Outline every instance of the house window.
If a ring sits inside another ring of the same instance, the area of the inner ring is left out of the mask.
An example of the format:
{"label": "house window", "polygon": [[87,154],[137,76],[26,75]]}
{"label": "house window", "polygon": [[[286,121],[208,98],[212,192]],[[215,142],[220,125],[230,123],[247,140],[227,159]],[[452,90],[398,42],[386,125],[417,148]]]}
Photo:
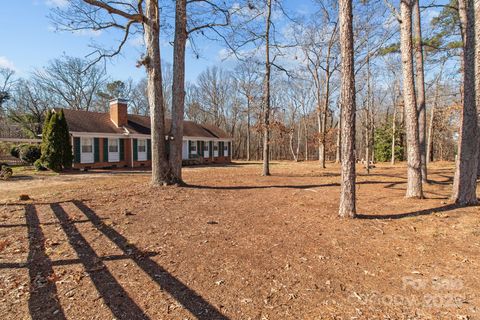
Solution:
{"label": "house window", "polygon": [[228,143],[226,142],[224,142],[224,148],[223,146],[224,152],[224,156],[227,157],[228,157]]}
{"label": "house window", "polygon": [[110,139],[108,140],[109,148],[109,152],[114,153],[118,152],[118,146],[119,148],[118,139]]}
{"label": "house window", "polygon": [[218,157],[219,155],[219,142],[217,141],[215,141],[213,145],[213,155],[214,157]]}
{"label": "house window", "polygon": [[197,152],[197,148],[196,144],[192,144],[191,147],[191,152],[192,154],[196,154]]}
{"label": "house window", "polygon": [[209,151],[208,141],[206,141],[204,142],[203,151]]}
{"label": "house window", "polygon": [[108,156],[109,162],[116,162],[120,161],[119,152],[119,139],[108,139]]}
{"label": "house window", "polygon": [[138,142],[138,152],[140,153],[142,152],[146,152],[146,140],[142,139],[139,139]]}
{"label": "house window", "polygon": [[138,161],[146,161],[147,159],[147,140],[145,139],[140,139],[139,138],[137,147],[138,155]]}
{"label": "house window", "polygon": [[92,153],[93,151],[93,139],[91,138],[83,138],[81,139],[82,149],[82,153]]}
{"label": "house window", "polygon": [[93,138],[82,137],[81,140],[81,155],[80,162],[83,163],[94,163],[93,142]]}

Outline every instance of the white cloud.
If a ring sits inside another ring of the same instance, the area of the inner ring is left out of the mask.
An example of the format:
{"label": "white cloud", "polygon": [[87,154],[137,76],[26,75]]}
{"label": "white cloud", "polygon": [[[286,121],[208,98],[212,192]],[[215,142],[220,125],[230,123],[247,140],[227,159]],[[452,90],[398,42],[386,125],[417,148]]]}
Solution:
{"label": "white cloud", "polygon": [[8,68],[14,70],[15,70],[15,67],[12,61],[11,61],[7,58],[4,56],[0,56],[0,67],[4,68]]}
{"label": "white cloud", "polygon": [[101,36],[102,34],[102,30],[95,30],[86,29],[82,30],[76,30],[72,31],[73,34],[79,36],[97,37]]}
{"label": "white cloud", "polygon": [[67,6],[69,1],[67,0],[46,0],[45,2],[47,6],[56,7],[63,7]]}

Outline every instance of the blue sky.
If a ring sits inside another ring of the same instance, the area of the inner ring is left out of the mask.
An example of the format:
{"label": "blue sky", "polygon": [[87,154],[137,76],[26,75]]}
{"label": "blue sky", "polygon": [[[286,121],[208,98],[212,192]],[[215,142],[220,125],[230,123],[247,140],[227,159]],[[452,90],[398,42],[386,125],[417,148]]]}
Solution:
{"label": "blue sky", "polygon": [[[113,35],[106,32],[99,34],[88,32],[77,34],[55,31],[51,22],[47,16],[52,8],[67,0],[18,0],[16,1],[6,1],[0,12],[0,35],[2,42],[0,49],[0,66],[7,66],[13,68],[19,77],[28,77],[30,72],[47,64],[49,60],[59,57],[63,54],[80,57],[85,57],[93,51],[89,46],[92,41],[109,47],[115,44]],[[128,78],[139,79],[144,77],[144,69],[134,67],[137,60],[144,50],[137,39],[132,38],[124,49],[121,56],[111,59],[106,65],[108,74],[114,79],[124,80]],[[215,42],[197,39],[196,43],[200,50],[201,56],[197,59],[191,51],[187,51],[186,75],[188,81],[194,81],[199,73],[208,66],[218,64],[228,67],[232,62],[221,61],[221,54],[222,46]],[[286,6],[288,11],[305,14],[311,13],[314,9],[310,0],[288,0]],[[162,41],[162,58],[168,62],[172,62],[172,47],[167,41]]]}
{"label": "blue sky", "polygon": [[[0,66],[13,68],[19,77],[28,77],[31,71],[46,65],[48,61],[64,54],[72,56],[85,57],[93,51],[88,45],[93,41],[109,47],[114,46],[112,34],[105,33],[97,34],[87,32],[76,34],[55,31],[52,23],[47,16],[52,8],[66,0],[21,0],[6,2],[0,12],[0,36],[2,43],[0,50]],[[144,69],[136,68],[135,64],[143,50],[137,38],[132,38],[124,49],[121,56],[111,59],[106,65],[108,74],[114,79],[126,79],[130,77],[134,79],[139,79],[144,76]],[[201,54],[199,58],[195,57],[191,51],[187,51],[186,76],[188,81],[194,81],[199,73],[209,65],[220,64],[228,66],[229,62],[222,62],[220,52],[222,48],[219,43],[199,39],[196,42]],[[172,47],[166,41],[162,41],[162,58],[168,62],[172,62]],[[308,10],[307,0],[303,0],[297,3],[297,10]]]}

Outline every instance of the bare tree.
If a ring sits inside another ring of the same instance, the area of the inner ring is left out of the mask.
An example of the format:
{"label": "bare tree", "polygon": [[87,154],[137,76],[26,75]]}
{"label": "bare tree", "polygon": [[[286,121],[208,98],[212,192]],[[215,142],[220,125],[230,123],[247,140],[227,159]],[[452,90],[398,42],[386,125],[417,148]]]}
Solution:
{"label": "bare tree", "polygon": [[106,75],[104,71],[95,65],[87,69],[89,62],[83,59],[74,57],[64,56],[63,57],[54,59],[45,67],[34,72],[33,77],[36,84],[40,86],[51,95],[51,100],[59,107],[80,110],[92,110],[96,105],[96,96],[98,92],[106,83]]}
{"label": "bare tree", "polygon": [[322,25],[317,21],[311,25],[307,25],[300,34],[300,38],[295,41],[300,44],[305,60],[306,68],[313,80],[315,87],[317,106],[318,138],[318,145],[319,161],[322,168],[325,168],[326,156],[326,139],[328,114],[331,97],[331,83],[333,74],[338,67],[338,63],[336,45],[338,42],[338,16],[331,13],[324,4],[321,5],[322,21]]}
{"label": "bare tree", "polygon": [[0,67],[0,116],[3,111],[3,104],[11,98],[11,91],[14,81],[13,77],[15,73],[15,71],[11,69],[2,67],[1,69]]}
{"label": "bare tree", "polygon": [[256,63],[244,62],[236,67],[234,76],[238,84],[239,90],[240,88],[240,93],[244,96],[246,105],[245,109],[246,117],[246,160],[250,162],[251,156],[251,126],[252,108],[258,95],[258,91],[257,89],[260,76],[256,69],[257,65]]}
{"label": "bare tree", "polygon": [[12,89],[12,102],[7,111],[8,119],[20,126],[22,130],[28,136],[32,138],[37,138],[42,131],[42,125],[46,111],[54,106],[48,91],[44,91],[41,86],[34,82],[20,79]]}
{"label": "bare tree", "polygon": [[342,62],[341,66],[342,82],[341,90],[342,120],[342,147],[341,156],[342,160],[341,165],[341,188],[339,210],[339,217],[354,218],[356,214],[356,207],[355,182],[356,178],[355,165],[355,112],[356,108],[355,93],[355,77],[354,56],[353,33],[353,25],[352,0],[339,0],[340,45]]}
{"label": "bare tree", "polygon": [[474,7],[474,0],[459,0],[459,14],[460,18],[463,43],[463,84],[464,88],[463,93],[463,104],[461,120],[459,144],[458,154],[454,179],[452,199],[457,203],[461,205],[472,205],[478,203],[476,192],[476,183],[478,164],[478,124],[476,102],[476,82],[475,78],[476,74],[475,47],[475,9],[480,9],[478,4]]}
{"label": "bare tree", "polygon": [[263,163],[262,176],[270,176],[270,165],[269,167],[270,155],[269,151],[270,145],[270,99],[271,62],[270,57],[270,30],[271,24],[272,2],[271,0],[267,0],[266,5],[265,35],[265,73],[264,77],[263,98]]}

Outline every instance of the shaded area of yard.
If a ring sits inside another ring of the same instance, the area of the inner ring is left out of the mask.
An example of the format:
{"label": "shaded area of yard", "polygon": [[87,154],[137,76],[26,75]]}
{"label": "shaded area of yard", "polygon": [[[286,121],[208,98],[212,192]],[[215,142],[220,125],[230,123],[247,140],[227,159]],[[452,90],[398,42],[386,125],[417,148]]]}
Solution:
{"label": "shaded area of yard", "polygon": [[[327,170],[319,169],[316,163],[275,163],[272,168],[273,177],[259,177],[260,165],[239,163],[231,166],[185,168],[186,187],[150,188],[148,173],[133,174],[119,171],[114,174],[95,173],[37,177],[1,184],[0,202],[0,314],[1,318],[67,319],[333,319],[337,316],[359,319],[477,319],[480,315],[480,279],[478,275],[480,250],[480,219],[478,207],[459,208],[448,201],[453,167],[449,163],[436,164],[430,169],[432,183],[426,186],[426,200],[408,200],[404,198],[405,166],[379,166],[369,175],[364,175],[359,167],[358,199],[359,219],[351,221],[337,219],[339,169],[332,164]],[[24,202],[16,201],[20,193],[28,194],[33,200]]]}

